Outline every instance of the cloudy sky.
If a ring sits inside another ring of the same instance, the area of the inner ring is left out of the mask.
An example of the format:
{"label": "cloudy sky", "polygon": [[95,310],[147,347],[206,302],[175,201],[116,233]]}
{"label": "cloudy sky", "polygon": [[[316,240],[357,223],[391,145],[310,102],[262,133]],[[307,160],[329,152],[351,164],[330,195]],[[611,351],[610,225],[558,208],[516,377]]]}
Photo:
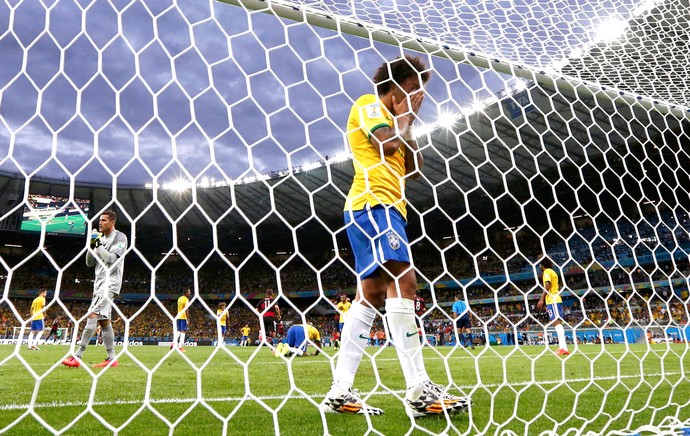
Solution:
{"label": "cloudy sky", "polygon": [[[151,1],[23,0],[0,4],[0,170],[45,176],[109,183],[115,174],[121,184],[161,183],[186,174],[192,177],[238,178],[292,167],[346,151],[343,128],[353,99],[374,89],[369,77],[381,62],[400,55],[400,49],[286,20],[211,0]],[[629,19],[642,2],[629,0],[491,1],[334,0],[318,1],[294,1],[300,4],[352,19],[385,26],[510,61],[543,69],[592,43],[601,24],[614,17]],[[435,71],[421,115],[423,122],[434,123],[442,113],[457,113],[513,83],[515,79],[435,57],[426,57]]]}

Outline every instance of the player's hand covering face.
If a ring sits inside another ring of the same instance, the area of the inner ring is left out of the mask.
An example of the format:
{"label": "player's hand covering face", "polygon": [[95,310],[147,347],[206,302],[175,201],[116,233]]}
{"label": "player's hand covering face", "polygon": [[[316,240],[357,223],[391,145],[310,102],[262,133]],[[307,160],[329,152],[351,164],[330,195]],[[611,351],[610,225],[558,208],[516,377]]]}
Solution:
{"label": "player's hand covering face", "polygon": [[417,76],[410,76],[397,86],[394,89],[392,98],[394,115],[399,116],[409,115],[414,117],[418,113],[424,98],[424,93]]}

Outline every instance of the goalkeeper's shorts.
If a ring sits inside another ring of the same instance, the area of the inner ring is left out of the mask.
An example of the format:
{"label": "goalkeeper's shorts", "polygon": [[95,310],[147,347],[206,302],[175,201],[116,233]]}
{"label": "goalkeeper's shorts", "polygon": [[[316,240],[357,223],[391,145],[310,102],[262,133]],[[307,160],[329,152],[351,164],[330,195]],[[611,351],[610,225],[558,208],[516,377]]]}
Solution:
{"label": "goalkeeper's shorts", "polygon": [[87,313],[93,313],[97,314],[99,320],[107,320],[111,319],[111,315],[112,307],[113,300],[117,294],[113,292],[108,291],[106,296],[106,293],[97,293],[93,295],[92,301]]}

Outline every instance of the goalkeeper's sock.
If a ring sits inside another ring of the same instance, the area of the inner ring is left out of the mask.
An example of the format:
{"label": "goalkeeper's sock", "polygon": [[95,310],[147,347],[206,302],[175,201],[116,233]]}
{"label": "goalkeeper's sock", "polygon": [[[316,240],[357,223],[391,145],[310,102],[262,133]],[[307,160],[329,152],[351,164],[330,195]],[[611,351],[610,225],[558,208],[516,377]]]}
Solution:
{"label": "goalkeeper's sock", "polygon": [[348,316],[343,328],[341,336],[341,345],[334,377],[334,383],[342,389],[346,391],[353,387],[355,375],[363,355],[366,346],[369,340],[369,334],[375,318],[376,314],[375,310],[355,300],[348,312]]}
{"label": "goalkeeper's sock", "polygon": [[33,344],[33,341],[34,335],[32,331],[29,334],[27,346],[29,348],[31,348]]}
{"label": "goalkeeper's sock", "polygon": [[419,341],[417,328],[415,323],[414,306],[413,300],[401,298],[388,298],[385,303],[387,323],[389,328],[391,338],[396,348],[397,354],[400,361],[408,389],[414,388],[420,383],[419,374],[425,375],[426,372],[422,355],[422,348]]}
{"label": "goalkeeper's sock", "polygon": [[559,324],[555,326],[555,330],[557,335],[559,347],[559,349],[567,349],[567,346],[565,336],[564,328],[562,324]]}
{"label": "goalkeeper's sock", "polygon": [[468,340],[471,347],[473,344],[473,337],[471,332],[469,333],[467,333]]}
{"label": "goalkeeper's sock", "polygon": [[183,348],[184,346],[186,332],[180,332],[179,347],[179,348]]}
{"label": "goalkeeper's sock", "polygon": [[75,354],[80,360],[93,335],[96,330],[98,322],[96,318],[88,318],[84,330],[83,330],[81,339],[79,343],[79,347]]}
{"label": "goalkeeper's sock", "polygon": [[108,326],[102,328],[102,336],[103,342],[105,346],[109,360],[115,360],[114,345],[114,332],[111,324],[106,325]]}
{"label": "goalkeeper's sock", "polygon": [[43,332],[41,329],[36,335],[34,339],[34,346],[38,346],[39,342],[40,339],[43,333]]}
{"label": "goalkeeper's sock", "polygon": [[465,342],[465,337],[464,333],[459,332],[458,335],[458,345],[460,346],[464,346]]}

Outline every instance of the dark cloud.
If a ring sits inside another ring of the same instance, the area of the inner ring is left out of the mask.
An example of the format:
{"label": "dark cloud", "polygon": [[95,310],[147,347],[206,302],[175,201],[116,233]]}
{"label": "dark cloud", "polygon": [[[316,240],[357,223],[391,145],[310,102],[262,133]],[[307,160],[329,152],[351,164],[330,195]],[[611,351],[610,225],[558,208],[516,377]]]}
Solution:
{"label": "dark cloud", "polygon": [[[41,174],[55,170],[57,178],[78,172],[80,181],[94,178],[109,182],[115,172],[129,184],[150,182],[156,177],[172,177],[187,172],[192,176],[239,177],[278,170],[336,154],[346,149],[343,130],[352,102],[361,94],[374,92],[370,77],[383,61],[402,55],[401,49],[330,31],[217,2],[182,1],[178,3],[156,1],[56,2],[47,11],[42,2],[21,1],[14,10],[0,3],[0,26],[8,26],[12,16],[13,28],[0,36],[0,160],[12,157],[28,172],[43,166]],[[406,0],[348,2],[303,3],[364,21],[381,24],[505,58],[544,63],[590,37],[592,20],[607,13],[628,13],[633,1],[622,0],[614,12],[602,2],[588,2],[585,8],[577,0],[540,1],[527,7],[518,2],[496,7],[484,2],[434,1],[436,9]],[[439,58],[428,59],[435,71],[420,118],[432,123],[442,111],[457,111],[505,87],[511,78]],[[42,33],[46,19],[50,24],[49,33]],[[64,168],[50,160],[53,152]],[[94,154],[105,163],[89,161]]]}

